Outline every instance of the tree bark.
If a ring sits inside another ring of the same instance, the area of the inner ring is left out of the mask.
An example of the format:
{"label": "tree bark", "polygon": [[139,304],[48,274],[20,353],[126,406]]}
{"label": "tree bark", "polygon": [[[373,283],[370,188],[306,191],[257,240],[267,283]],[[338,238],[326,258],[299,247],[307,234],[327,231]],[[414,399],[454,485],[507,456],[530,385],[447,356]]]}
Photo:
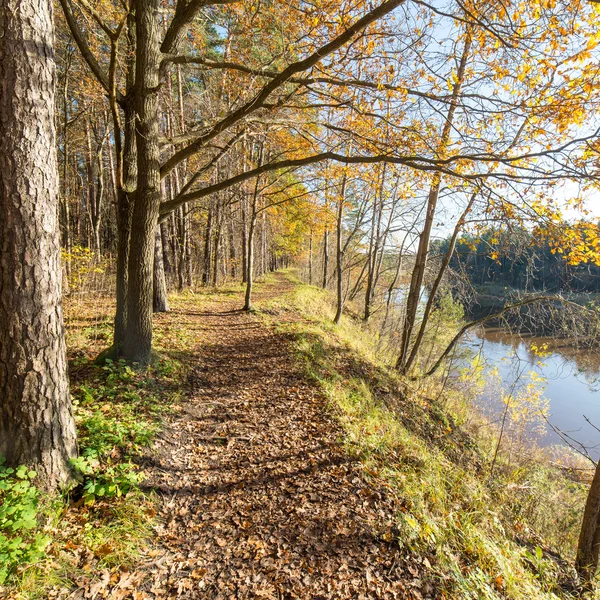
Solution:
{"label": "tree bark", "polygon": [[308,273],[309,285],[312,285],[313,281],[313,232],[311,227],[309,241],[309,254]]}
{"label": "tree bark", "polygon": [[336,312],[333,323],[337,325],[340,321],[343,311],[344,304],[343,287],[343,247],[342,243],[343,227],[343,217],[346,183],[346,174],[344,173],[342,181],[340,197],[338,201],[336,220],[336,288],[337,295]]}
{"label": "tree bark", "polygon": [[[431,233],[435,217],[442,180],[441,173],[434,173],[432,185],[429,192],[425,220],[419,240],[407,301],[406,315],[402,333],[400,353],[396,366],[401,373],[406,373],[412,336],[416,324],[417,314],[421,296],[421,292],[428,261]],[[466,37],[456,80],[453,86],[451,103],[444,124],[440,141],[439,152],[443,155],[446,151],[449,142],[458,101],[466,71],[471,45],[471,35],[469,30]]]}
{"label": "tree bark", "polygon": [[62,92],[63,109],[62,132],[63,157],[62,172],[62,195],[59,206],[60,214],[61,240],[62,245],[69,253],[72,247],[69,208],[68,166],[70,153],[68,128],[69,124],[69,72],[71,64],[71,56],[67,51],[64,58],[65,64],[65,68]]}
{"label": "tree bark", "polygon": [[135,104],[137,116],[136,135],[138,176],[133,218],[128,267],[127,322],[122,354],[126,360],[147,365],[151,360],[152,338],[153,271],[155,236],[161,198],[158,102],[160,62],[158,16],[158,0],[147,0],[136,4],[136,28],[137,50]]}
{"label": "tree bark", "polygon": [[323,261],[323,274],[322,285],[323,289],[327,289],[328,277],[329,251],[329,232],[326,226],[324,233]]}
{"label": "tree bark", "polygon": [[[255,255],[254,242],[256,228],[256,224],[258,216],[258,200],[260,180],[260,176],[256,178],[252,199],[250,221],[248,232],[248,238],[246,243],[247,251],[247,257],[246,264],[247,268],[246,281],[245,301],[243,310],[248,311],[252,310],[252,298],[254,267],[254,259]],[[262,165],[264,145],[261,143],[258,153],[258,165]]]}
{"label": "tree bark", "polygon": [[205,231],[204,258],[202,276],[202,284],[205,286],[209,285],[210,281],[210,271],[212,260],[212,256],[211,251],[212,247],[213,227],[213,203],[210,201],[208,209],[206,226]]}
{"label": "tree bark", "polygon": [[250,311],[252,307],[253,274],[254,268],[254,237],[257,215],[256,216],[255,206],[253,206],[253,210],[249,227],[247,245],[247,258],[246,262],[247,268],[246,282],[245,301],[243,309],[246,311]]}
{"label": "tree bark", "polygon": [[448,248],[436,277],[430,290],[417,335],[413,343],[411,352],[408,358],[403,365],[403,372],[407,373],[410,369],[417,355],[424,337],[425,332],[434,304],[437,294],[445,273],[452,257],[458,237],[463,227],[466,218],[472,207],[477,196],[477,193],[473,193],[467,205],[455,227]]}
{"label": "tree bark", "polygon": [[168,227],[167,222],[164,221],[160,223],[161,240],[161,244],[163,252],[163,267],[165,272],[165,276],[171,274],[173,270],[169,254],[169,240]]}
{"label": "tree bark", "polygon": [[587,497],[577,550],[576,567],[578,573],[585,587],[589,587],[597,569],[600,547],[600,460],[596,466],[594,477]]}
{"label": "tree bark", "polygon": [[5,0],[0,6],[0,172],[0,346],[0,453],[12,467],[24,464],[36,470],[41,486],[52,489],[68,482],[71,474],[69,460],[76,456],[76,436],[69,392],[61,298],[60,244],[57,217],[59,186],[54,119],[55,67],[53,48],[53,24],[52,3],[48,0]]}
{"label": "tree bark", "polygon": [[[118,195],[117,200],[117,250],[116,273],[116,306],[112,354],[120,357],[126,333],[127,317],[127,301],[129,284],[128,267],[135,191],[137,184],[137,158],[135,100],[135,21],[133,15],[128,15],[127,42],[129,58],[127,65],[127,95],[124,110],[123,143],[120,153],[121,141],[116,139]],[[117,130],[118,114],[118,108],[114,105],[113,110],[114,125]],[[120,136],[120,132],[115,132],[115,137]]]}
{"label": "tree bark", "polygon": [[248,231],[247,221],[246,198],[245,194],[242,192],[241,204],[242,208],[241,210],[242,222],[242,283],[247,283],[247,278],[248,270],[247,263],[248,251],[247,247]]}
{"label": "tree bark", "polygon": [[153,282],[153,312],[166,312],[170,311],[168,302],[166,281],[164,264],[162,238],[161,234],[160,225],[157,225],[155,236],[155,252],[154,259]]}
{"label": "tree bark", "polygon": [[230,277],[235,280],[237,273],[236,256],[235,235],[233,215],[233,212],[229,206],[228,215],[228,223],[229,245],[229,257],[230,263],[229,267]]}

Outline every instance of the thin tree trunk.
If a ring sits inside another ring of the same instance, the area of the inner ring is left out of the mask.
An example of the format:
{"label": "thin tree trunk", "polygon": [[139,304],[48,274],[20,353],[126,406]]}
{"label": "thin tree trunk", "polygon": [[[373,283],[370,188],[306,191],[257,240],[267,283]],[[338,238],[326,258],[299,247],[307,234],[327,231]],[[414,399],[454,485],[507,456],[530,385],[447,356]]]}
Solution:
{"label": "thin tree trunk", "polygon": [[210,281],[210,272],[212,260],[212,256],[211,251],[212,247],[213,227],[213,205],[210,201],[208,210],[206,226],[205,230],[204,259],[202,275],[202,284],[205,286],[209,285]]}
{"label": "thin tree trunk", "polygon": [[[410,348],[411,340],[416,321],[421,292],[427,265],[431,233],[434,221],[442,180],[440,172],[434,175],[433,182],[428,197],[425,221],[419,240],[407,301],[407,306],[399,357],[397,363],[397,368],[405,374]],[[448,145],[460,93],[465,74],[471,47],[471,34],[468,30],[466,37],[456,80],[453,86],[451,103],[445,120],[440,142],[439,152],[443,155]]]}
{"label": "thin tree trunk", "polygon": [[156,228],[155,241],[155,250],[153,276],[153,312],[169,312],[166,281],[164,266],[162,239],[159,223]]}
{"label": "thin tree trunk", "polygon": [[383,165],[379,194],[375,196],[374,202],[368,260],[367,282],[363,320],[368,323],[371,315],[372,305],[375,295],[376,285],[378,277],[378,260],[381,237],[381,223],[384,207],[384,190],[386,174],[386,164]]}
{"label": "thin tree trunk", "polygon": [[186,223],[185,220],[184,207],[182,206],[177,209],[176,223],[178,227],[179,235],[179,251],[178,262],[179,266],[178,275],[178,286],[180,291],[184,289],[186,284],[186,249],[188,244]]}
{"label": "thin tree trunk", "polygon": [[[258,215],[257,208],[260,177],[257,177],[256,179],[252,201],[250,226],[249,227],[247,244],[247,250],[248,254],[246,263],[247,265],[247,271],[244,310],[249,311],[252,307],[252,297],[254,266],[254,238],[256,227],[256,223]],[[258,165],[262,165],[262,155],[263,147],[261,145],[258,157]]]}
{"label": "thin tree trunk", "polygon": [[86,171],[86,190],[87,210],[92,236],[93,243],[92,245],[95,251],[100,251],[96,242],[97,221],[96,204],[96,193],[97,195],[96,185],[97,181],[95,163],[96,164],[92,143],[89,119],[85,119],[85,125],[86,147],[87,152],[85,157]]}
{"label": "thin tree trunk", "polygon": [[161,241],[163,253],[163,262],[165,275],[172,275],[172,266],[169,254],[169,241],[168,227],[167,223],[164,221],[160,223]]}
{"label": "thin tree trunk", "polygon": [[309,244],[309,266],[308,264],[309,270],[309,285],[312,285],[313,277],[313,234],[312,227],[310,231]]}
{"label": "thin tree trunk", "polygon": [[323,273],[322,286],[325,290],[327,288],[328,278],[329,250],[329,232],[326,226],[324,233],[324,243],[323,254],[324,258],[323,263]]}
{"label": "thin tree trunk", "polygon": [[242,283],[247,283],[247,276],[248,270],[247,263],[248,251],[247,247],[248,231],[247,222],[246,199],[245,194],[242,198],[242,208],[241,212],[242,216]]}
{"label": "thin tree trunk", "polygon": [[247,311],[251,310],[252,306],[251,300],[252,296],[253,282],[254,258],[254,237],[256,222],[255,204],[254,204],[249,230],[247,244],[247,250],[248,254],[246,262],[247,266],[245,301],[243,309]]}
{"label": "thin tree trunk", "polygon": [[68,94],[69,84],[69,71],[71,63],[71,57],[69,53],[65,57],[65,69],[63,85],[63,146],[62,197],[60,203],[60,213],[61,217],[60,221],[62,245],[68,252],[72,249],[69,207],[68,165],[70,152],[68,131],[69,119],[69,98]]}
{"label": "thin tree trunk", "polygon": [[57,216],[59,185],[54,118],[55,65],[53,51],[53,26],[52,3],[48,0],[4,0],[0,5],[0,125],[0,286],[0,453],[13,468],[23,463],[36,471],[40,485],[51,490],[67,482],[71,475],[69,461],[77,455],[76,436],[69,391],[61,297],[60,243]]}
{"label": "thin tree trunk", "polygon": [[233,280],[235,280],[237,273],[236,257],[235,236],[233,217],[233,214],[230,206],[229,211],[229,217],[228,222],[229,232],[229,252],[230,266],[229,264],[230,275]]}
{"label": "thin tree trunk", "polygon": [[340,197],[338,201],[336,225],[336,281],[337,297],[336,312],[333,323],[337,325],[340,321],[343,311],[344,304],[343,287],[343,252],[342,239],[343,215],[345,198],[346,178],[346,174],[344,173],[342,181]]}
{"label": "thin tree trunk", "polygon": [[213,254],[212,277],[212,285],[216,287],[218,282],[218,264],[220,247],[222,235],[222,231],[223,211],[221,206],[217,203],[217,222],[215,234],[214,247]]}
{"label": "thin tree trunk", "polygon": [[409,371],[416,357],[423,339],[429,318],[432,311],[436,296],[455,249],[456,242],[464,224],[465,219],[472,207],[478,194],[473,193],[467,205],[455,227],[447,250],[435,280],[429,292],[429,296],[425,307],[418,332],[412,346],[410,354],[402,368],[405,373]]}

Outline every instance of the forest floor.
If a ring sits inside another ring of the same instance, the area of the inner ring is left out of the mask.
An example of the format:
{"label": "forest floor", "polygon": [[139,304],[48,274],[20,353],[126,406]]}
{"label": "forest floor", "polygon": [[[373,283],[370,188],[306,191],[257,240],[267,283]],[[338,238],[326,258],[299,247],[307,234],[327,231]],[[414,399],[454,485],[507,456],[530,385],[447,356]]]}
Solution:
{"label": "forest floor", "polygon": [[[140,565],[121,577],[107,576],[76,593],[81,598],[360,598],[424,598],[412,581],[420,583],[414,566],[409,566],[414,575],[407,574],[407,563],[389,531],[398,508],[392,498],[366,481],[360,462],[347,454],[340,443],[342,431],[315,385],[309,381],[294,356],[289,334],[279,333],[262,315],[240,311],[240,295],[217,292],[199,307],[190,302],[163,316],[174,327],[184,329],[195,341],[184,359],[190,363],[190,392],[173,412],[145,462],[146,487],[158,493],[158,522],[155,545]],[[287,293],[293,285],[281,274],[257,289],[256,303]],[[285,319],[299,319],[299,315],[287,312]]]}
{"label": "forest floor", "polygon": [[384,342],[350,312],[334,327],[332,297],[327,291],[295,281],[293,271],[269,275],[255,289],[255,311],[244,313],[242,286],[173,294],[171,312],[155,315],[154,343],[159,359],[145,371],[119,362],[99,365],[94,359],[111,338],[111,305],[103,295],[73,294],[66,304],[71,385],[80,444],[80,482],[66,497],[53,501],[23,503],[23,481],[9,479],[9,508],[36,513],[39,527],[28,533],[23,545],[30,555],[7,556],[13,578],[2,588],[2,544],[18,542],[0,537],[0,597],[18,600],[283,599],[388,599],[508,598],[515,600],[575,598],[571,559],[587,485],[525,456],[521,464],[498,464],[493,482],[489,477],[494,438],[474,416],[469,396],[445,388],[445,382],[425,381],[410,385],[395,372]]}

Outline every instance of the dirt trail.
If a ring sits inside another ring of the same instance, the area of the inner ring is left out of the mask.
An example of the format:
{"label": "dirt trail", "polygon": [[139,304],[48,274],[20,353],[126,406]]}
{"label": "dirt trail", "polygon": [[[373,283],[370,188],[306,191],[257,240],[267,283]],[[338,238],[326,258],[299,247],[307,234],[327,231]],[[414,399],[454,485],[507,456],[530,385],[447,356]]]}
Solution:
{"label": "dirt trail", "polygon": [[[294,362],[290,339],[268,327],[259,316],[238,311],[240,298],[223,295],[199,312],[178,311],[170,317],[199,332],[191,380],[192,393],[172,419],[166,432],[161,436],[150,482],[159,495],[161,524],[155,563],[139,588],[139,598],[311,598],[422,598],[414,586],[407,590],[404,561],[389,532],[395,509],[390,498],[364,481],[359,464],[350,459],[339,444],[341,430],[324,408],[324,400]],[[291,284],[280,277],[277,283],[260,288],[261,297],[283,293]]]}

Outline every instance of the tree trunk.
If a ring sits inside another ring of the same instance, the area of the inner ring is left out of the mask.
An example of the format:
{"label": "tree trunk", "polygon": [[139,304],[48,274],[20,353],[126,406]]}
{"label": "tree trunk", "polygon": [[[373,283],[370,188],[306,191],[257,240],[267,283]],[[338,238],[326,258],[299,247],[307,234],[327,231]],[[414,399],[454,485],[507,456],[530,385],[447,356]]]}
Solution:
{"label": "tree trunk", "polygon": [[161,241],[161,245],[163,253],[163,265],[165,276],[172,274],[172,267],[169,255],[169,241],[168,227],[167,222],[164,221],[160,223]]}
{"label": "tree trunk", "polygon": [[231,279],[235,280],[237,273],[236,257],[235,236],[233,216],[233,213],[230,206],[228,213],[228,217],[229,250],[229,255],[230,263],[229,267]]}
{"label": "tree trunk", "polygon": [[[117,208],[117,250],[116,273],[116,307],[113,340],[113,345],[110,351],[114,357],[120,356],[126,334],[127,316],[127,302],[129,283],[128,269],[135,189],[137,185],[137,159],[135,97],[135,20],[131,13],[128,17],[127,36],[127,47],[129,58],[127,65],[127,98],[124,110],[123,141],[121,155],[117,155],[116,167],[118,187]],[[117,152],[121,144],[116,144]],[[114,107],[114,111],[118,113],[118,108]]]}
{"label": "tree trunk", "polygon": [[368,323],[372,310],[372,305],[375,295],[378,277],[378,259],[382,237],[381,234],[381,221],[384,210],[384,194],[386,175],[386,166],[384,163],[382,171],[379,193],[375,198],[373,204],[373,218],[372,218],[370,239],[367,270],[367,279],[363,320]]}
{"label": "tree trunk", "polygon": [[[92,142],[91,126],[87,118],[85,127],[87,146],[86,168],[87,184],[87,207],[91,230],[93,249],[99,254],[101,245],[100,236],[100,230],[102,214],[102,203],[104,191],[104,166],[102,158],[103,142],[94,144]],[[91,117],[96,117],[93,113]]]}
{"label": "tree trunk", "polygon": [[138,178],[133,215],[134,226],[131,235],[128,270],[128,292],[126,333],[122,348],[122,355],[127,360],[147,365],[151,359],[152,337],[153,272],[155,236],[161,198],[158,102],[160,61],[158,19],[158,0],[147,0],[136,4],[136,28],[137,50],[135,103],[137,116],[136,133]]}
{"label": "tree trunk", "polygon": [[223,210],[218,202],[215,210],[217,211],[216,218],[216,226],[213,255],[212,276],[212,285],[216,287],[218,283],[218,276],[219,256],[222,233]]}
{"label": "tree trunk", "polygon": [[[440,172],[434,174],[432,185],[429,192],[425,220],[419,240],[407,301],[406,314],[402,334],[400,353],[396,366],[402,374],[407,372],[407,363],[409,358],[411,341],[416,322],[422,287],[427,266],[431,234],[435,216],[442,180]],[[453,86],[451,103],[445,120],[440,142],[439,151],[443,156],[449,143],[455,112],[457,107],[462,85],[464,79],[471,46],[471,34],[467,33],[456,80]]]}
{"label": "tree trunk", "polygon": [[322,286],[325,290],[327,288],[328,278],[329,249],[329,232],[327,228],[325,228],[324,235],[324,244],[323,253],[324,257],[323,262],[323,275]]}
{"label": "tree trunk", "polygon": [[313,279],[313,232],[311,227],[309,241],[309,263],[308,265],[309,285],[312,285]]}
{"label": "tree trunk", "polygon": [[125,109],[125,119],[123,153],[123,186],[119,193],[117,201],[117,250],[116,273],[116,307],[113,344],[113,352],[115,356],[120,355],[126,333],[128,285],[129,280],[128,269],[134,202],[132,198],[137,182],[137,152],[135,136],[135,112],[130,104]]}
{"label": "tree trunk", "polygon": [[70,253],[72,247],[69,208],[68,166],[70,153],[68,129],[69,123],[69,71],[71,63],[71,56],[66,52],[65,61],[65,68],[62,99],[63,103],[63,137],[62,141],[63,147],[62,192],[62,197],[60,203],[60,214],[61,242],[63,247]]}
{"label": "tree trunk", "polygon": [[2,141],[0,148],[0,330],[0,452],[11,467],[24,464],[36,470],[41,485],[51,490],[70,480],[69,460],[76,456],[76,436],[69,392],[61,298],[60,248],[57,215],[59,188],[54,111],[55,65],[53,51],[52,3],[48,0],[4,0],[0,6],[0,133]]}
{"label": "tree trunk", "polygon": [[246,263],[247,267],[245,299],[244,310],[248,311],[252,309],[252,303],[251,303],[253,284],[254,258],[254,236],[257,216],[254,207],[253,208],[252,215],[248,233],[247,248],[247,258]]}
{"label": "tree trunk", "polygon": [[185,288],[186,282],[186,271],[187,267],[186,262],[186,250],[188,242],[187,237],[186,220],[185,222],[184,206],[178,208],[177,212],[176,221],[179,231],[179,251],[178,262],[179,266],[178,275],[178,288],[181,292]]}
{"label": "tree trunk", "polygon": [[210,281],[210,272],[212,260],[211,247],[212,249],[213,225],[213,205],[210,201],[208,211],[205,232],[204,259],[202,275],[202,284],[205,286],[209,285]]}
{"label": "tree trunk", "polygon": [[160,225],[157,225],[155,236],[155,252],[154,259],[153,282],[153,312],[168,312],[169,310],[165,272],[164,265],[162,239]]}
{"label": "tree trunk", "polygon": [[247,276],[248,270],[247,263],[248,251],[247,247],[248,231],[247,222],[246,199],[245,195],[241,198],[242,211],[241,209],[242,221],[242,283],[247,283]]}
{"label": "tree trunk", "polygon": [[342,235],[344,203],[345,199],[346,178],[346,174],[344,173],[342,181],[340,197],[338,201],[336,225],[336,287],[337,295],[336,312],[333,323],[337,325],[340,321],[343,311],[344,304],[343,287],[343,256]]}
{"label": "tree trunk", "polygon": [[[246,263],[247,267],[245,301],[243,309],[247,311],[252,310],[252,292],[253,286],[254,264],[255,249],[254,248],[254,240],[258,215],[258,200],[260,180],[260,176],[256,178],[252,199],[250,224],[248,232],[248,237],[246,245],[247,249],[247,258]],[[263,144],[261,143],[258,153],[258,165],[262,165],[263,151]]]}
{"label": "tree trunk", "polygon": [[577,550],[576,567],[578,573],[585,587],[589,587],[593,578],[598,565],[600,545],[600,461],[598,461],[593,479],[586,502]]}
{"label": "tree trunk", "polygon": [[421,320],[418,332],[412,346],[410,354],[403,365],[403,369],[405,373],[409,371],[417,355],[424,337],[425,332],[434,304],[436,297],[444,276],[453,254],[459,234],[462,230],[465,220],[472,207],[477,196],[477,193],[473,193],[467,205],[455,227],[449,245],[435,280],[429,291],[429,295]]}

